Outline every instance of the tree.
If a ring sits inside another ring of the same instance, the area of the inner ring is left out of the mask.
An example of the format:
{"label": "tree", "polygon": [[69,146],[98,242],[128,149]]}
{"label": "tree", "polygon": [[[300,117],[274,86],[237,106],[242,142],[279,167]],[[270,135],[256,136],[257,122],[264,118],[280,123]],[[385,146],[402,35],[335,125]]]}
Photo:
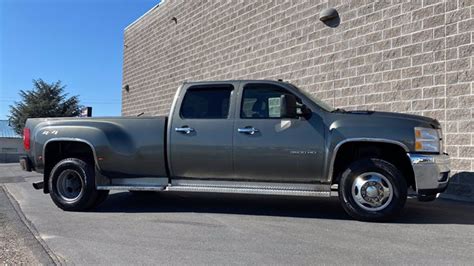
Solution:
{"label": "tree", "polygon": [[21,90],[19,93],[22,99],[20,102],[15,102],[14,105],[10,105],[10,112],[9,121],[14,130],[19,134],[21,134],[26,122],[27,118],[50,117],[71,117],[78,116],[82,107],[79,103],[79,98],[76,96],[68,97],[68,93],[64,93],[66,86],[63,86],[60,81],[49,84],[41,79],[33,80],[33,88],[27,91]]}

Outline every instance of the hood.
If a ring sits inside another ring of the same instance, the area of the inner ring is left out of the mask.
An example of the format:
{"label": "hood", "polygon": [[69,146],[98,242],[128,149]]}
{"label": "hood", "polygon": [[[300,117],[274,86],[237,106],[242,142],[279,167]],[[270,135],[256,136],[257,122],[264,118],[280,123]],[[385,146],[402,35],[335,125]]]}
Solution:
{"label": "hood", "polygon": [[437,129],[441,127],[440,122],[435,119],[429,117],[410,114],[401,113],[389,112],[367,111],[363,110],[364,111],[355,110],[357,111],[346,111],[345,113],[349,114],[364,115],[371,116],[375,118],[392,118],[399,119],[410,120],[423,123],[427,123],[431,125],[432,127]]}

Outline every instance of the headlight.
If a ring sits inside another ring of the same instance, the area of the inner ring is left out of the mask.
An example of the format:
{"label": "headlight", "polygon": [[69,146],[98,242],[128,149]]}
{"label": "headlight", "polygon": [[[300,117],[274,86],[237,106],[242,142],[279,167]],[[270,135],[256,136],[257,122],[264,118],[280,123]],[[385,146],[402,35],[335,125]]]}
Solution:
{"label": "headlight", "polygon": [[438,130],[429,128],[416,127],[414,128],[415,138],[415,149],[416,151],[425,152],[439,152],[440,150],[440,137],[438,133]]}

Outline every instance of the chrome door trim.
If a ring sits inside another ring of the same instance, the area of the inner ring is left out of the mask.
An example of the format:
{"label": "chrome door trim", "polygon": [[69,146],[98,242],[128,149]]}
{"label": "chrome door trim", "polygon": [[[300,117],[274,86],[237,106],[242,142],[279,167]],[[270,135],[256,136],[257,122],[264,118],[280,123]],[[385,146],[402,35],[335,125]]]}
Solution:
{"label": "chrome door trim", "polygon": [[388,139],[380,138],[350,138],[342,141],[337,144],[334,149],[332,154],[330,163],[329,168],[327,180],[329,183],[333,180],[332,179],[334,168],[335,159],[337,155],[339,148],[344,144],[350,142],[371,142],[386,143],[393,144],[397,145],[401,147],[407,152],[409,152],[409,150],[407,146],[401,142]]}

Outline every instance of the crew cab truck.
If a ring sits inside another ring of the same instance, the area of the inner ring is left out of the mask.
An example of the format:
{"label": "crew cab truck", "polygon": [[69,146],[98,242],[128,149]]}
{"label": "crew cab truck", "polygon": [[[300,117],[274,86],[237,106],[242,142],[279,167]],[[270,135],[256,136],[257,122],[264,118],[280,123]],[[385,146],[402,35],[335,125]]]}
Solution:
{"label": "crew cab truck", "polygon": [[314,197],[338,196],[345,211],[355,219],[370,221],[387,221],[397,216],[406,202],[408,188],[412,187],[421,201],[435,200],[437,194],[446,189],[450,178],[449,157],[443,151],[442,132],[438,120],[414,115],[368,111],[347,111],[333,108],[287,82],[266,80],[235,80],[237,81],[185,82],[176,92],[169,116],[100,118],[42,118],[28,119],[24,131],[24,145],[28,155],[19,160],[24,170],[43,173],[44,180],[33,185],[49,194],[54,203],[65,211],[81,211],[93,208],[105,200],[110,190],[139,190],[288,195]]}

